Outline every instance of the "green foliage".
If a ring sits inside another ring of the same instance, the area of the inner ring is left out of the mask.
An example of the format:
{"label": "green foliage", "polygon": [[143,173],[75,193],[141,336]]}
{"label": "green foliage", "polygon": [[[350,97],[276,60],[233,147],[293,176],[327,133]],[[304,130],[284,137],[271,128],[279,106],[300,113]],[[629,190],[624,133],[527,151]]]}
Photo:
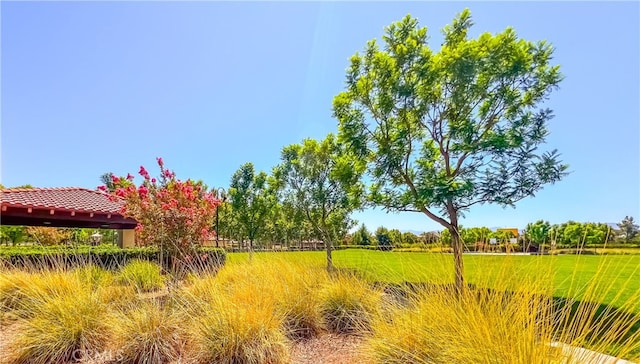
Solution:
{"label": "green foliage", "polygon": [[353,163],[353,158],[349,156],[333,135],[329,134],[324,140],[305,139],[301,144],[295,144],[284,147],[281,154],[281,164],[274,169],[274,176],[283,190],[285,197],[295,206],[300,209],[317,234],[325,243],[327,250],[328,269],[331,269],[331,251],[333,243],[343,238],[355,222],[349,217],[353,210],[360,208],[362,201],[363,186],[359,180],[364,170],[364,163]]}
{"label": "green foliage", "polygon": [[413,244],[418,243],[419,239],[414,233],[410,232],[406,232],[402,234],[402,240],[398,243],[399,242],[394,242],[394,244],[404,243],[407,244]]}
{"label": "green foliage", "polygon": [[539,220],[534,223],[530,223],[526,226],[524,234],[527,239],[532,242],[536,244],[543,244],[547,242],[548,236],[551,229],[551,225],[547,221]]}
{"label": "green foliage", "polygon": [[71,233],[69,230],[60,228],[53,227],[35,226],[26,226],[26,231],[30,239],[38,244],[47,246],[63,244],[67,243],[71,237]]}
{"label": "green foliage", "polygon": [[24,241],[24,240],[27,235],[26,228],[23,226],[18,226],[2,225],[0,228],[0,237],[2,240],[6,240],[10,241],[13,246],[19,243]]}
{"label": "green foliage", "polygon": [[148,292],[158,290],[164,286],[165,278],[161,273],[161,268],[158,264],[147,261],[139,260],[133,260],[123,267],[118,274],[116,278],[116,281],[121,284],[125,284],[133,286],[138,290],[144,292]]}
{"label": "green foliage", "polygon": [[389,236],[391,243],[395,244],[399,244],[403,242],[403,236],[401,232],[397,229],[393,229],[389,230]]}
{"label": "green foliage", "polygon": [[380,228],[376,229],[375,236],[377,241],[378,247],[382,250],[391,250],[392,246],[392,240],[390,239],[389,232],[386,228],[382,227],[378,227]]}
{"label": "green foliage", "polygon": [[[133,259],[138,259],[159,262],[159,249],[155,247],[140,247],[123,249],[112,245],[91,246],[81,245],[79,246],[28,246],[0,247],[0,265],[22,268],[37,267],[80,267],[90,263],[94,264],[102,268],[111,269],[123,266]],[[218,267],[224,264],[226,259],[226,252],[222,249],[204,247],[197,250],[206,257],[200,260],[204,267]]]}
{"label": "green foliage", "polygon": [[[100,178],[101,183],[106,187],[107,191],[112,193],[115,192],[116,188],[117,188],[112,178],[116,176],[111,172],[108,172],[101,175]],[[126,180],[126,178],[123,179]]]}
{"label": "green foliage", "polygon": [[353,234],[353,238],[352,240],[354,245],[360,245],[367,246],[372,244],[372,238],[369,232],[364,224],[361,224],[360,228]]}
{"label": "green foliage", "polygon": [[562,77],[557,66],[551,64],[553,48],[544,41],[535,43],[518,38],[514,30],[509,28],[498,34],[482,33],[476,40],[467,37],[472,24],[470,12],[464,9],[443,31],[444,41],[439,51],[435,53],[428,45],[427,28],[419,27],[416,19],[408,15],[402,20],[386,27],[382,47],[375,40],[368,42],[363,53],[352,56],[346,77],[346,90],[334,97],[333,112],[339,123],[339,137],[357,157],[367,160],[371,178],[370,199],[387,210],[421,212],[456,234],[453,240],[456,256],[458,287],[462,287],[461,247],[457,234],[459,214],[477,204],[492,203],[511,207],[518,201],[534,194],[546,184],[556,182],[564,176],[567,166],[559,162],[557,151],[543,152],[537,151],[548,135],[547,123],[552,117],[552,111],[540,107],[558,85]]}
{"label": "green foliage", "polygon": [[232,175],[229,194],[231,200],[231,204],[237,220],[242,230],[242,236],[248,238],[251,244],[263,233],[271,209],[276,203],[275,193],[268,183],[268,177],[266,173],[260,172],[256,174],[252,163],[245,163]]}
{"label": "green foliage", "polygon": [[635,223],[633,217],[625,216],[621,223],[617,224],[623,235],[626,242],[630,242],[638,233],[640,226]]}
{"label": "green foliage", "polygon": [[614,239],[614,235],[608,225],[601,223],[581,223],[573,221],[569,221],[564,223],[551,226],[548,235],[551,241],[556,243],[556,245],[563,246],[578,247],[584,245],[604,244]]}

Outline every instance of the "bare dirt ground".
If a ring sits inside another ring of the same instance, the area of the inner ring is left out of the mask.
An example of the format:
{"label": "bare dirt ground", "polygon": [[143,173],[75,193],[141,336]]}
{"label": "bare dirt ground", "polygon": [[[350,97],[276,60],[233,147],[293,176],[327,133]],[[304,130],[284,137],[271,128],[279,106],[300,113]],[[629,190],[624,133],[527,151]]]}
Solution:
{"label": "bare dirt ground", "polygon": [[349,364],[353,363],[366,364],[370,363],[363,354],[363,339],[358,337],[332,334],[325,334],[315,338],[293,344],[291,352],[291,364]]}

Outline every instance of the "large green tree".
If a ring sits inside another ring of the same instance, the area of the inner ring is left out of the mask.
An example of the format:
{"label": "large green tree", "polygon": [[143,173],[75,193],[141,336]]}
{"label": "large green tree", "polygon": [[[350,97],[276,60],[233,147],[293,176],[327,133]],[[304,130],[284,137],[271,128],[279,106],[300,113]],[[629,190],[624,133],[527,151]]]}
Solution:
{"label": "large green tree", "polygon": [[249,250],[252,251],[254,241],[261,236],[266,226],[266,220],[270,212],[276,201],[274,192],[268,183],[268,175],[264,172],[255,173],[254,167],[252,163],[245,163],[232,175],[229,194],[233,211],[239,224],[242,228],[243,234],[249,241]]}
{"label": "large green tree", "polygon": [[470,12],[464,9],[443,31],[444,37],[440,51],[433,51],[428,44],[427,29],[418,25],[418,21],[409,15],[385,29],[382,47],[374,40],[368,42],[363,54],[356,53],[352,58],[346,77],[346,90],[334,97],[333,112],[339,123],[339,137],[358,157],[368,160],[371,181],[370,192],[372,201],[388,210],[420,212],[451,231],[455,265],[455,283],[459,292],[463,286],[462,242],[459,235],[458,224],[462,212],[477,204],[492,203],[510,207],[525,197],[534,195],[543,185],[561,180],[567,167],[559,161],[557,151],[543,152],[538,150],[548,134],[547,123],[552,117],[552,111],[541,106],[562,79],[559,67],[551,64],[553,48],[544,41],[534,43],[519,38],[511,27],[498,34],[483,33],[474,40],[467,35],[472,25]]}
{"label": "large green tree", "polygon": [[301,209],[306,218],[326,245],[327,268],[330,272],[333,268],[332,257],[333,243],[342,239],[354,223],[350,216],[353,211],[361,207],[363,189],[360,180],[361,175],[364,170],[364,164],[357,162],[344,153],[343,148],[338,144],[334,135],[330,134],[323,140],[306,139],[300,144],[295,144],[284,147],[281,154],[281,164],[274,168],[274,177],[279,180],[287,195],[294,201],[297,207]]}
{"label": "large green tree", "polygon": [[526,227],[524,233],[527,239],[527,243],[533,243],[538,245],[546,243],[551,229],[551,224],[547,221],[539,220],[534,223],[529,223]]}
{"label": "large green tree", "polygon": [[624,237],[626,242],[630,241],[637,235],[640,228],[637,224],[635,224],[634,218],[629,216],[625,216],[621,223],[617,224],[622,233]]}

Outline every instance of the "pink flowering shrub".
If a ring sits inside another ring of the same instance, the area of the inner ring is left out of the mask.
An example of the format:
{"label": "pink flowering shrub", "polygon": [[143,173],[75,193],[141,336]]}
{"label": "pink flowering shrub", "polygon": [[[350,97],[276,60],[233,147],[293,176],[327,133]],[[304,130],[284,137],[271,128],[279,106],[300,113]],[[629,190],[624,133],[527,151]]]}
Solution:
{"label": "pink flowering shrub", "polygon": [[[201,183],[190,180],[182,181],[175,177],[175,173],[165,168],[162,158],[157,158],[157,162],[160,169],[160,175],[157,179],[151,177],[142,165],[138,173],[143,177],[142,183],[137,186],[133,181],[135,177],[129,174],[125,178],[113,176],[113,183],[116,188],[110,198],[115,199],[122,199],[125,203],[122,208],[121,213],[125,216],[135,219],[138,223],[136,227],[136,237],[139,245],[151,245],[156,244],[162,247],[170,256],[182,258],[189,256],[202,242],[210,238],[213,233],[211,228],[216,208],[220,203]],[[106,191],[106,186],[99,186],[100,190]]]}

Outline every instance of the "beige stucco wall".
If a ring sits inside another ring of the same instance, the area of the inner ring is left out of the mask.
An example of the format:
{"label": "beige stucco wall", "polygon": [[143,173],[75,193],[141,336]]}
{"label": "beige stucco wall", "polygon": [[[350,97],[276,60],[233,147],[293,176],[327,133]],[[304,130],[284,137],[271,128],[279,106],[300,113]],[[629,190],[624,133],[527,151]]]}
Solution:
{"label": "beige stucco wall", "polygon": [[122,229],[124,230],[120,230],[120,232],[119,236],[121,239],[120,246],[124,248],[134,247],[135,245],[135,231],[132,229]]}

